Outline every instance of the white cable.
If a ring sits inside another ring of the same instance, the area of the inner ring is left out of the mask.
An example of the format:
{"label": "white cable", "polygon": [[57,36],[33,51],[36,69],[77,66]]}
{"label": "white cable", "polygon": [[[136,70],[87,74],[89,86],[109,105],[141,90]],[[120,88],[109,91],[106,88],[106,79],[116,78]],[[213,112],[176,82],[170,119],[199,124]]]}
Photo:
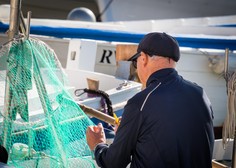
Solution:
{"label": "white cable", "polygon": [[227,143],[228,143],[231,138],[234,138],[236,122],[236,102],[236,72],[232,73],[234,74],[228,75],[227,84],[227,91],[228,95],[227,104],[227,113],[223,126],[222,134],[223,144],[224,148],[225,148]]}

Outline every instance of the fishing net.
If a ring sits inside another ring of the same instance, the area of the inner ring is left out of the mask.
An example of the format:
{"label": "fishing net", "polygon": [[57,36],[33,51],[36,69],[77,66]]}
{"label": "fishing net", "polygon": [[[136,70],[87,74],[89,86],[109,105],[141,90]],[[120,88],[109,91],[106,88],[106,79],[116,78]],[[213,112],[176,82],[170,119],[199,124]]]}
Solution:
{"label": "fishing net", "polygon": [[1,48],[0,57],[0,144],[7,148],[9,155],[8,164],[18,167],[30,168],[37,167],[78,167],[85,168],[94,167],[94,163],[92,159],[90,150],[86,142],[86,137],[85,133],[87,126],[94,124],[73,100],[72,96],[73,87],[69,87],[67,79],[54,52],[44,43],[36,39],[29,38],[28,40],[21,39],[12,41]]}

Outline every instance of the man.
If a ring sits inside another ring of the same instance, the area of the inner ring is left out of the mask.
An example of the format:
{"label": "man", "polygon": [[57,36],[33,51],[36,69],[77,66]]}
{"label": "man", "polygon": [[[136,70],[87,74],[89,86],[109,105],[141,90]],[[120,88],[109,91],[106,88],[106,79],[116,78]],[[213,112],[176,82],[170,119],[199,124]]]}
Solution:
{"label": "man", "polygon": [[165,33],[148,33],[140,42],[136,54],[129,59],[137,69],[137,72],[141,82],[146,88],[129,100],[124,109],[121,122],[113,142],[109,147],[106,142],[102,125],[88,127],[87,132],[87,141],[90,149],[94,151],[95,158],[98,166],[106,168],[125,168],[131,161],[130,168],[210,168],[214,142],[213,121],[213,114],[209,100],[201,87],[193,83],[182,78],[175,69],[176,63],[180,59],[179,45],[175,39]]}

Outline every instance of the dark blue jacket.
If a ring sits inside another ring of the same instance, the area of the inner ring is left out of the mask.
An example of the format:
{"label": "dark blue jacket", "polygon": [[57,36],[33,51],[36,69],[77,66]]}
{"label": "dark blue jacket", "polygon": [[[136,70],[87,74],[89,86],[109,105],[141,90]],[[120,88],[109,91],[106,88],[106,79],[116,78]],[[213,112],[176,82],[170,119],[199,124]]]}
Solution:
{"label": "dark blue jacket", "polygon": [[147,87],[128,101],[123,113],[121,123],[116,134],[113,144],[108,147],[106,144],[99,144],[95,150],[95,157],[99,166],[106,168],[125,168],[131,162],[130,168],[211,168],[211,162],[214,142],[213,121],[213,112],[209,100],[201,87],[182,78],[175,69],[164,69],[156,72],[151,75],[147,82]]}

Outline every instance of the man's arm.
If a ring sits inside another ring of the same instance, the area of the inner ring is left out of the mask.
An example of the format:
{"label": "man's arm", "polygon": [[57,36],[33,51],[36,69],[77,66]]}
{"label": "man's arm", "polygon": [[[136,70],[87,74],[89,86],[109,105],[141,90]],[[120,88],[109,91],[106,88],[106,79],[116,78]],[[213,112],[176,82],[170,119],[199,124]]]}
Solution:
{"label": "man's arm", "polygon": [[132,103],[128,103],[124,111],[121,122],[113,142],[114,143],[109,146],[105,144],[105,142],[100,143],[96,146],[95,153],[95,158],[98,165],[98,166],[106,168],[111,168],[109,167],[116,168],[122,168],[127,166],[130,162],[132,154],[135,149],[136,144],[139,130],[142,120],[139,110],[136,104]]}

